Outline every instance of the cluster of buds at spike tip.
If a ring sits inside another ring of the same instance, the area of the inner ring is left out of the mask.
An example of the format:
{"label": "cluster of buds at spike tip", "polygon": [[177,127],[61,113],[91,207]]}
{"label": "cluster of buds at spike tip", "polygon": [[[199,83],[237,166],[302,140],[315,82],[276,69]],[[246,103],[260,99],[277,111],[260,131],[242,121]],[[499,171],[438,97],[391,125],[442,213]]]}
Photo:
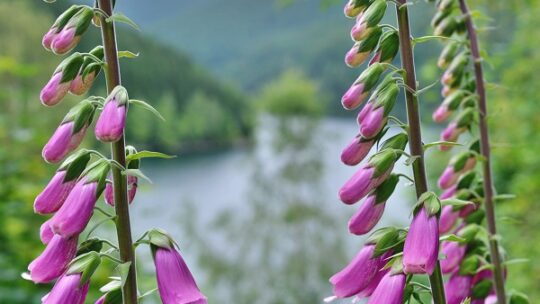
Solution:
{"label": "cluster of buds at spike tip", "polygon": [[351,38],[355,41],[360,41],[366,39],[377,28],[379,23],[382,19],[386,11],[387,5],[385,0],[375,0],[360,14],[356,17],[356,21],[355,25],[351,28]]}
{"label": "cluster of buds at spike tip", "polygon": [[94,12],[92,8],[88,6],[77,5],[73,5],[61,15],[57,19],[42,39],[42,43],[45,49],[53,51],[56,54],[64,54],[70,51],[77,45],[81,38],[81,36],[88,28],[94,15]]}
{"label": "cluster of buds at spike tip", "polygon": [[44,147],[42,151],[42,155],[45,160],[50,163],[56,163],[65,158],[66,155],[76,149],[80,144],[84,138],[87,129],[93,119],[96,108],[96,103],[90,99],[85,99],[70,110],[64,118],[59,126]]}
{"label": "cluster of buds at spike tip", "polygon": [[[138,184],[138,179],[136,176],[128,175],[127,177],[128,197],[128,201],[130,205],[133,201],[137,192]],[[107,183],[105,188],[104,199],[105,197],[105,202],[111,206],[115,206],[114,199],[114,191],[112,183]],[[140,169],[140,159],[130,160],[127,165],[127,169]],[[137,153],[137,150],[132,146],[126,146],[126,158],[129,159],[129,156]]]}
{"label": "cluster of buds at spike tip", "polygon": [[456,33],[462,33],[466,30],[465,23],[465,17],[459,14],[454,14],[455,8],[457,8],[457,4],[455,0],[442,0],[437,2],[437,11],[431,21],[431,25],[435,30],[435,35],[440,36],[449,37]]}
{"label": "cluster of buds at spike tip", "polygon": [[66,199],[64,203],[57,213],[52,217],[49,225],[54,233],[67,237],[78,235],[84,230],[91,218],[97,200],[105,188],[106,180],[110,167],[108,160],[100,159],[87,168],[75,185]]}
{"label": "cluster of buds at spike tip", "polygon": [[90,152],[83,149],[67,158],[58,169],[50,181],[41,193],[36,198],[34,202],[34,211],[39,214],[50,214],[58,211],[71,191],[80,175],[85,169],[90,159]]}
{"label": "cluster of buds at spike tip", "polygon": [[344,108],[348,110],[353,110],[359,107],[362,102],[366,99],[370,92],[375,86],[379,80],[381,76],[384,71],[384,66],[381,64],[374,64],[364,70],[353,84],[342,97],[341,102]]}
{"label": "cluster of buds at spike tip", "polygon": [[118,86],[114,88],[106,99],[102,112],[100,115],[95,127],[95,134],[97,139],[104,142],[116,142],[123,136],[126,120],[129,99],[127,91],[124,87]]}
{"label": "cluster of buds at spike tip", "polygon": [[153,229],[148,235],[153,258],[156,270],[158,289],[162,303],[167,304],[187,303],[207,304],[206,298],[199,289],[187,265],[177,249],[177,245],[167,233],[161,230]]}

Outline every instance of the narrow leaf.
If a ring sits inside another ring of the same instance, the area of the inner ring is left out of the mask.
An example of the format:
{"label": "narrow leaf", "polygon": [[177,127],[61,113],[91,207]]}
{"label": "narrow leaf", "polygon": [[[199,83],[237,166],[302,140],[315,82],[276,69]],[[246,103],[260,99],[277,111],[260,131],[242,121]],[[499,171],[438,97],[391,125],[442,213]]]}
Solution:
{"label": "narrow leaf", "polygon": [[127,51],[118,51],[118,57],[121,58],[135,58],[139,56],[139,53],[135,53],[125,50]]}
{"label": "narrow leaf", "polygon": [[462,146],[462,144],[454,142],[442,141],[435,141],[437,142],[427,143],[429,144],[424,144],[423,149],[424,147],[424,151],[425,151],[430,148],[433,147],[441,145],[443,145],[448,146],[446,145],[455,146]]}
{"label": "narrow leaf", "polygon": [[114,22],[119,22],[127,24],[137,30],[140,30],[139,26],[133,21],[125,15],[121,13],[116,13],[106,19],[107,22],[116,21]]}
{"label": "narrow leaf", "polygon": [[147,177],[141,170],[137,169],[127,169],[123,171],[123,174],[127,176],[133,176],[144,179],[145,180],[152,184],[153,183],[150,178]]}
{"label": "narrow leaf", "polygon": [[130,102],[132,104],[138,105],[154,114],[156,116],[163,121],[165,121],[165,118],[153,107],[149,104],[141,100],[131,99]]}
{"label": "narrow leaf", "polygon": [[168,155],[163,153],[150,151],[141,151],[136,153],[128,155],[125,160],[129,161],[136,160],[146,158],[158,158],[169,159],[177,157],[174,155]]}

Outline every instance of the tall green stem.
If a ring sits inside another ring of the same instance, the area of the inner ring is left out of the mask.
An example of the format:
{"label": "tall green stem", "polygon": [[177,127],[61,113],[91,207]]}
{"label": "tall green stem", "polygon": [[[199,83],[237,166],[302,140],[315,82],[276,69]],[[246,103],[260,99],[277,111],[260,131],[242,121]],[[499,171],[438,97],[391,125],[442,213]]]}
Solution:
{"label": "tall green stem", "polygon": [[493,279],[497,296],[497,300],[499,304],[506,304],[506,298],[502,263],[497,239],[496,222],[495,217],[493,177],[491,167],[490,147],[489,132],[487,122],[487,105],[482,63],[482,59],[480,55],[478,40],[476,30],[469,9],[465,0],[460,0],[460,9],[464,15],[470,43],[471,55],[473,59],[476,82],[476,88],[479,99],[479,107],[480,117],[479,121],[480,139],[480,147],[481,153],[484,159],[483,166],[484,199],[489,237],[489,242],[491,261],[494,267],[494,275]]}
{"label": "tall green stem", "polygon": [[[408,90],[405,90],[408,122],[409,127],[408,131],[410,152],[411,156],[416,158],[413,164],[413,171],[415,183],[416,194],[418,198],[424,193],[428,191],[426,174],[424,160],[424,155],[421,131],[419,109],[417,96]],[[408,10],[406,4],[408,0],[397,0],[401,5],[396,7],[398,22],[402,67],[405,71],[405,82],[408,87],[416,92],[416,80],[413,49],[412,48]],[[446,302],[443,281],[439,262],[437,262],[434,272],[429,276],[434,304],[445,304]]]}
{"label": "tall green stem", "polygon": [[[113,185],[116,216],[116,226],[121,262],[131,262],[128,274],[122,291],[124,304],[137,304],[137,288],[134,250],[131,231],[127,192],[127,181],[125,176],[118,167],[112,166]],[[117,46],[114,21],[107,22],[103,16],[101,19],[101,29],[106,65],[105,74],[107,85],[107,89],[109,93],[117,86],[121,84],[121,78],[118,58],[117,53]],[[126,163],[125,154],[125,144],[124,135],[118,141],[111,144],[112,158],[120,164],[125,167]],[[108,16],[112,16],[113,12],[113,5],[111,0],[98,0],[99,8],[105,12]]]}

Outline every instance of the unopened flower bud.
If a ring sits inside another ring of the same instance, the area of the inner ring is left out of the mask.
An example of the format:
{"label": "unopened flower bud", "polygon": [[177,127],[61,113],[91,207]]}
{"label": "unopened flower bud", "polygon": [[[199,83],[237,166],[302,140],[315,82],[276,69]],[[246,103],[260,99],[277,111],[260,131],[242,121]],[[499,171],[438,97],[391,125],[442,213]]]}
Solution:
{"label": "unopened flower bud", "polygon": [[[454,227],[456,222],[459,217],[459,213],[455,211],[453,211],[453,207],[447,205],[442,208],[441,214],[439,222],[439,234],[444,234],[450,231]],[[442,195],[441,198],[442,200]]]}
{"label": "unopened flower bud", "polygon": [[375,27],[367,38],[361,41],[356,43],[346,55],[345,59],[345,63],[350,67],[356,67],[360,66],[375,49],[377,46],[382,33],[382,30],[379,26]]}
{"label": "unopened flower bud", "polygon": [[442,243],[441,253],[447,257],[445,259],[441,260],[440,265],[441,263],[441,270],[443,274],[447,274],[453,272],[458,268],[460,263],[464,256],[466,251],[466,246],[457,242],[451,242],[447,241]]}
{"label": "unopened flower bud", "polygon": [[439,25],[441,21],[448,17],[451,12],[452,11],[444,10],[438,10],[435,14],[431,21],[430,25],[434,28],[435,28]]}
{"label": "unopened flower bud", "polygon": [[[445,129],[441,134],[441,139],[442,141],[451,142],[456,142],[460,134],[462,134],[467,129],[458,127],[456,122],[451,122]],[[452,147],[451,145],[447,145],[443,144],[438,147],[442,151],[446,151],[451,149]]]}
{"label": "unopened flower bud", "polygon": [[69,153],[77,148],[82,141],[86,132],[87,127],[92,121],[95,110],[95,106],[90,100],[84,100],[71,109],[55,132],[44,147],[42,153],[43,158],[48,162],[55,163],[61,160]]}
{"label": "unopened flower bud", "polygon": [[52,51],[57,54],[64,54],[70,51],[77,45],[80,40],[81,36],[87,29],[94,15],[93,9],[87,6],[82,6],[69,20],[61,30],[57,33],[52,41],[51,46]]}
{"label": "unopened flower bud", "polygon": [[434,31],[435,36],[440,36],[449,37],[456,31],[458,27],[458,23],[455,17],[449,16],[440,21]]}
{"label": "unopened flower bud", "polygon": [[79,53],[75,53],[70,56],[61,62],[54,72],[51,78],[41,91],[40,96],[41,101],[44,105],[49,106],[55,105],[61,101],[67,93],[81,66],[83,63],[83,58]]}
{"label": "unopened flower bud", "polygon": [[360,41],[367,38],[377,27],[378,23],[381,21],[384,16],[387,7],[386,0],[375,0],[362,14],[358,16],[356,24],[353,27],[351,31],[351,38],[355,41]]}
{"label": "unopened flower bud", "polygon": [[84,176],[80,178],[72,190],[64,203],[57,213],[53,217],[50,224],[53,231],[57,234],[67,237],[80,234],[84,230],[90,219],[93,213],[95,204],[104,189],[106,179],[110,166],[108,162],[103,159],[93,164],[93,165]]}
{"label": "unopened flower bud", "polygon": [[354,204],[362,198],[366,196],[369,192],[383,183],[390,173],[397,158],[395,151],[386,150],[378,153],[371,157],[367,164],[361,167],[345,184],[340,190],[339,195],[343,203],[350,204]]}
{"label": "unopened flower bud", "polygon": [[380,219],[384,211],[385,203],[394,191],[399,179],[398,175],[390,175],[385,181],[370,194],[362,205],[349,221],[348,226],[350,232],[356,235],[362,235],[367,233],[373,229]]}
{"label": "unopened flower bud", "polygon": [[373,58],[371,60],[369,64],[371,65],[376,62],[387,63],[391,63],[397,54],[399,50],[399,37],[398,32],[394,30],[384,32],[382,36],[378,47]]}
{"label": "unopened flower bud", "polygon": [[454,58],[445,72],[442,77],[441,82],[443,84],[452,87],[457,87],[461,81],[464,74],[464,70],[467,64],[468,64],[468,60],[469,56],[467,52],[461,52],[458,56]]}
{"label": "unopened flower bud", "polygon": [[367,96],[372,88],[376,85],[381,75],[384,71],[384,67],[380,64],[374,64],[365,69],[361,74],[355,82],[349,89],[342,98],[341,102],[344,108],[350,110],[356,109],[364,100]]}
{"label": "unopened flower bud", "polygon": [[345,164],[350,166],[354,166],[360,163],[367,155],[374,144],[376,140],[370,139],[366,139],[360,136],[356,136],[342,152],[341,157],[341,161]]}
{"label": "unopened flower bud", "polygon": [[349,0],[349,2],[345,5],[344,10],[345,17],[354,18],[356,17],[365,10],[369,5],[371,1],[372,0]]}
{"label": "unopened flower bud", "polygon": [[[83,95],[89,90],[98,74],[100,73],[101,69],[100,63],[96,63],[90,57],[86,57],[77,75],[73,80],[70,86],[69,90],[72,94],[77,95]],[[103,59],[104,55],[102,46],[95,47],[90,53],[99,59]]]}
{"label": "unopened flower bud", "polygon": [[464,101],[466,92],[462,90],[456,90],[450,94],[436,110],[433,114],[433,121],[440,123],[446,121],[452,114],[461,104]]}
{"label": "unopened flower bud", "polygon": [[447,67],[452,60],[453,59],[454,59],[459,49],[459,42],[449,42],[444,48],[438,60],[438,67],[442,69],[447,68]]}
{"label": "unopened flower bud", "polygon": [[82,7],[78,5],[73,5],[61,14],[56,20],[49,30],[44,36],[42,40],[42,44],[45,49],[51,50],[51,46],[52,42],[55,38],[59,31],[67,24],[71,17],[77,13]]}
{"label": "unopened flower bud", "polygon": [[124,134],[125,123],[127,114],[127,107],[129,99],[126,89],[121,86],[117,86],[108,96],[101,114],[96,124],[95,133],[97,139],[104,142],[114,142],[119,140]]}
{"label": "unopened flower bud", "polygon": [[458,273],[454,273],[446,283],[444,288],[448,304],[461,304],[469,295],[471,284],[472,277],[468,275],[463,276]]}
{"label": "unopened flower bud", "polygon": [[386,124],[388,116],[393,108],[399,92],[399,89],[395,83],[392,83],[378,93],[374,100],[370,101],[362,110],[356,118],[360,128],[360,134],[367,138],[372,138],[378,135]]}

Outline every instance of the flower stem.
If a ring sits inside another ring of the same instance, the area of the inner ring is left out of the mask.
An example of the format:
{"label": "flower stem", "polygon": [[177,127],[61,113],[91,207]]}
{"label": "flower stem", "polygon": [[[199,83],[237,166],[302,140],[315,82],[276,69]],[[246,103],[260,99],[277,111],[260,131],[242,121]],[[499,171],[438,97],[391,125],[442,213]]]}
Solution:
{"label": "flower stem", "polygon": [[[428,191],[426,174],[424,160],[424,155],[421,131],[418,98],[412,91],[405,90],[406,103],[407,107],[407,115],[409,127],[408,131],[410,152],[413,157],[417,157],[413,164],[413,172],[415,183],[416,194],[418,198],[424,193]],[[413,51],[412,47],[409,20],[407,0],[397,0],[402,5],[396,5],[399,33],[400,46],[402,66],[405,71],[405,84],[416,92],[416,80]],[[443,281],[439,262],[437,260],[437,264],[433,273],[429,278],[431,287],[433,300],[435,304],[445,304],[446,302]]]}
{"label": "flower stem", "polygon": [[494,191],[491,166],[489,133],[486,116],[487,116],[487,108],[486,95],[483,72],[477,34],[469,9],[465,0],[459,0],[461,12],[466,16],[465,21],[468,33],[468,37],[470,42],[471,55],[473,59],[476,82],[476,88],[479,98],[479,111],[480,147],[481,153],[484,159],[483,166],[484,199],[486,214],[489,239],[491,262],[494,266],[494,283],[498,304],[506,304],[506,298],[502,263],[497,238],[494,201],[493,199]]}
{"label": "flower stem", "polygon": [[[110,166],[112,171],[116,218],[116,227],[120,254],[120,258],[123,263],[131,262],[129,272],[122,290],[124,304],[137,304],[137,282],[135,264],[135,259],[131,231],[129,211],[127,195],[127,182],[126,177],[117,166]],[[113,21],[107,22],[105,16],[101,16],[101,29],[106,65],[105,74],[107,85],[107,90],[109,93],[117,86],[121,84],[121,80],[119,64],[117,53],[117,44],[114,23]],[[112,159],[124,167],[126,164],[125,153],[125,144],[124,135],[119,140],[111,144],[112,154]],[[112,0],[98,0],[99,8],[108,16],[112,16],[113,10]]]}

